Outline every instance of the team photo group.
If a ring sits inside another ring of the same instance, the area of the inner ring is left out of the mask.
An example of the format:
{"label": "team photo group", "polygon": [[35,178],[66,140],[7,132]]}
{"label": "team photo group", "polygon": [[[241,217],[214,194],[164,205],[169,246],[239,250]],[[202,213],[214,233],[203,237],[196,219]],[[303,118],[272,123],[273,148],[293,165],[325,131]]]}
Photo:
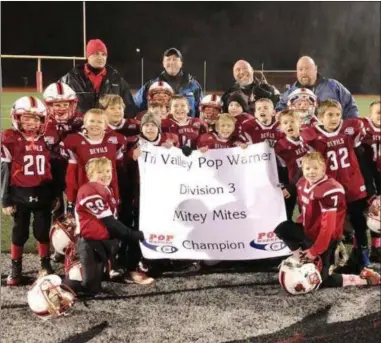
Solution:
{"label": "team photo group", "polygon": [[103,280],[152,286],[165,270],[205,270],[227,260],[261,260],[265,266],[267,258],[283,258],[279,268],[279,282],[286,295],[301,295],[326,287],[376,286],[381,284],[381,276],[370,265],[381,262],[380,193],[381,187],[381,123],[380,100],[369,102],[367,115],[360,118],[353,96],[339,81],[324,77],[311,57],[302,55],[296,63],[296,81],[288,89],[280,91],[268,82],[262,72],[255,71],[247,61],[239,60],[233,66],[234,85],[226,92],[205,94],[195,78],[185,72],[183,54],[176,48],[167,49],[162,56],[163,71],[159,76],[148,81],[134,95],[120,73],[107,64],[108,52],[106,44],[97,38],[88,42],[86,52],[87,62],[75,67],[60,79],[46,87],[41,97],[25,96],[15,101],[10,112],[12,127],[1,132],[1,190],[3,215],[12,217],[11,258],[6,284],[10,288],[25,284],[22,267],[23,251],[32,229],[41,270],[27,293],[28,305],[35,314],[44,319],[66,315],[79,297],[94,297],[104,291]]}

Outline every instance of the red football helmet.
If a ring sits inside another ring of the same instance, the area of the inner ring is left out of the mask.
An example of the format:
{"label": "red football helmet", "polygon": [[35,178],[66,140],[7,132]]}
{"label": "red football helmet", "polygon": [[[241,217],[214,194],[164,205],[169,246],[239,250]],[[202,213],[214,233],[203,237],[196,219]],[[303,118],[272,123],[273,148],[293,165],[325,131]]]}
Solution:
{"label": "red football helmet", "polygon": [[153,101],[159,102],[168,108],[169,104],[171,98],[174,93],[174,92],[171,86],[167,83],[163,81],[156,81],[150,86],[148,91],[147,98],[149,103]]}
{"label": "red football helmet", "polygon": [[221,99],[218,95],[214,94],[210,94],[202,98],[199,108],[200,110],[200,118],[209,124],[213,124],[222,110],[222,104]]}
{"label": "red football helmet", "polygon": [[53,117],[57,122],[62,123],[66,123],[67,121],[75,116],[78,100],[75,92],[67,84],[58,82],[49,85],[45,90],[43,94],[44,101],[47,107],[49,115]]}
{"label": "red football helmet", "polygon": [[305,88],[296,88],[288,97],[288,103],[287,105],[289,109],[296,111],[299,115],[301,119],[304,119],[305,117],[314,115],[316,110],[318,106],[317,96],[309,89]]}
{"label": "red football helmet", "polygon": [[[36,136],[44,134],[46,127],[47,119],[46,121],[47,114],[47,110],[45,106],[41,100],[36,97],[32,96],[25,96],[18,99],[13,105],[10,113],[13,127],[17,130],[29,136]],[[39,117],[39,122],[35,120]]]}

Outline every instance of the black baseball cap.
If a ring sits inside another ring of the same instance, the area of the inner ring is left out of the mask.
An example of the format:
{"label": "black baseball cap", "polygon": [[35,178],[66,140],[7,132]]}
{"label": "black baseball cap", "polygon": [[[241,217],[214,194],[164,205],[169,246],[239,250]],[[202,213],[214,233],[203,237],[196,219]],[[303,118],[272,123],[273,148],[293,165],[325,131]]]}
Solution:
{"label": "black baseball cap", "polygon": [[181,52],[176,48],[173,47],[168,49],[164,52],[163,57],[167,57],[169,56],[176,55],[178,57],[182,60],[183,58]]}

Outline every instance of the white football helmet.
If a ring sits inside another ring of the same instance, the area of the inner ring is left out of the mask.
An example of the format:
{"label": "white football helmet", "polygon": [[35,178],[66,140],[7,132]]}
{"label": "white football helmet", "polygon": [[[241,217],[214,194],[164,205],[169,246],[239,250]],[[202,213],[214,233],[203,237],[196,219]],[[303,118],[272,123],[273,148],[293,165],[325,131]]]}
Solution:
{"label": "white football helmet", "polygon": [[294,256],[290,256],[290,257],[283,261],[280,266],[279,277],[279,281],[282,287],[287,293],[292,295],[305,294],[318,289],[322,282],[320,273],[318,269],[314,263],[303,263],[298,259]]}
{"label": "white football helmet", "polygon": [[27,297],[28,305],[35,314],[41,318],[44,319],[66,315],[68,310],[74,305],[76,298],[74,292],[68,287],[62,284],[61,278],[57,275],[52,274],[38,278],[29,291],[28,290]]}
{"label": "white football helmet", "polygon": [[167,83],[159,80],[159,81],[154,82],[149,88],[147,96],[148,102],[156,101],[168,107],[171,98],[174,93],[174,92],[171,86]]}
{"label": "white football helmet", "polygon": [[211,94],[202,98],[199,108],[200,112],[200,118],[209,124],[213,124],[216,120],[219,114],[221,113],[223,104],[222,105],[221,97],[215,94]]}
{"label": "white football helmet", "polygon": [[76,224],[74,218],[67,215],[63,215],[55,220],[51,228],[50,233],[50,240],[52,245],[57,252],[61,254],[65,254],[65,251],[69,244],[75,242],[75,236]]}
{"label": "white football helmet", "polygon": [[[24,96],[15,101],[11,109],[11,116],[12,124],[15,129],[28,135],[42,135],[45,131],[47,120],[47,111],[46,107],[42,101],[36,97],[32,96]],[[21,124],[21,115],[26,115],[35,116],[40,118],[40,124],[33,123]]]}
{"label": "white football helmet", "polygon": [[381,231],[381,223],[380,219],[381,215],[380,206],[380,196],[378,196],[372,203],[367,213],[367,225],[370,230],[380,235]]}
{"label": "white football helmet", "polygon": [[48,109],[49,115],[53,117],[56,121],[62,123],[66,123],[70,119],[75,116],[78,100],[75,91],[71,87],[64,83],[57,82],[49,85],[45,90],[43,94],[43,98],[46,105]]}
{"label": "white football helmet", "polygon": [[316,110],[318,106],[317,99],[316,95],[310,90],[307,88],[296,88],[288,97],[288,108],[295,111],[299,114],[300,118],[303,119],[306,117],[314,115]]}

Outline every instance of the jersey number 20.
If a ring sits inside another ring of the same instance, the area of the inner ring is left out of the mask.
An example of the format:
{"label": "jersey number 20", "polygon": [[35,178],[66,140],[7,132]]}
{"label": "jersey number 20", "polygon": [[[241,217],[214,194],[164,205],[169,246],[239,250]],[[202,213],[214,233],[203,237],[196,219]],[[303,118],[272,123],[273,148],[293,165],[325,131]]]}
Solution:
{"label": "jersey number 20", "polygon": [[39,175],[44,175],[45,173],[45,156],[43,155],[25,155],[24,158],[24,163],[25,165],[24,170],[24,174],[27,175],[35,175],[35,170],[38,176]]}

